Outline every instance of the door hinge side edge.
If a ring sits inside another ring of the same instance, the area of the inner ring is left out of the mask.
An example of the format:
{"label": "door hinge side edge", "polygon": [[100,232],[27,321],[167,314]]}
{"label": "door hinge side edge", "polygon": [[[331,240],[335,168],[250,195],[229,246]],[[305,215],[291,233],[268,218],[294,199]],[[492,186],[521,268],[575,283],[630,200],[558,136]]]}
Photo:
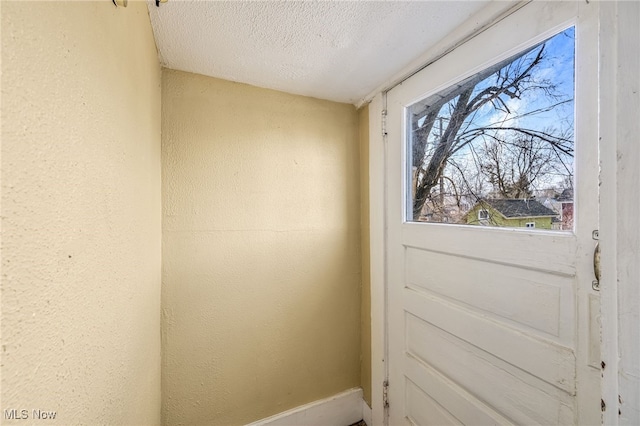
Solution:
{"label": "door hinge side edge", "polygon": [[388,380],[385,380],[383,383],[383,406],[385,409],[389,407],[389,399],[388,394],[389,384]]}
{"label": "door hinge side edge", "polygon": [[383,109],[381,113],[381,124],[382,136],[385,137],[387,136],[387,110],[385,109]]}

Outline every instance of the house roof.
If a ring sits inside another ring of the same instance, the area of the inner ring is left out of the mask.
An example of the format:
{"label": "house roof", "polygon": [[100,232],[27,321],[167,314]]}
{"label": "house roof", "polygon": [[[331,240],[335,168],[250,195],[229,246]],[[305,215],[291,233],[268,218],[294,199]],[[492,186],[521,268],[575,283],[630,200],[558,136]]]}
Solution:
{"label": "house roof", "polygon": [[557,216],[557,213],[535,200],[531,199],[486,199],[481,200],[496,210],[506,218],[541,217]]}
{"label": "house roof", "polygon": [[557,196],[557,200],[562,202],[573,201],[573,189],[569,188],[568,189],[564,189],[562,193],[558,198]]}

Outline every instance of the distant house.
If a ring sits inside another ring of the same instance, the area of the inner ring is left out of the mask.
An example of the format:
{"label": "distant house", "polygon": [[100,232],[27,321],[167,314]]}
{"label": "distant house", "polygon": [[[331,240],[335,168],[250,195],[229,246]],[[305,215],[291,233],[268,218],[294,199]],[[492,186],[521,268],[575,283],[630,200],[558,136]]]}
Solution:
{"label": "distant house", "polygon": [[446,195],[435,197],[435,200],[428,200],[423,207],[418,221],[425,222],[448,223],[458,224],[461,223],[465,223],[465,214],[470,208],[472,204],[466,201],[450,195]]}
{"label": "distant house", "polygon": [[574,210],[573,189],[565,189],[562,193],[556,200],[561,204],[560,225],[560,229],[565,230],[569,230],[573,229]]}
{"label": "distant house", "polygon": [[552,229],[552,220],[558,216],[558,214],[534,199],[481,199],[466,215],[465,222],[468,224],[503,227],[521,227],[545,229]]}

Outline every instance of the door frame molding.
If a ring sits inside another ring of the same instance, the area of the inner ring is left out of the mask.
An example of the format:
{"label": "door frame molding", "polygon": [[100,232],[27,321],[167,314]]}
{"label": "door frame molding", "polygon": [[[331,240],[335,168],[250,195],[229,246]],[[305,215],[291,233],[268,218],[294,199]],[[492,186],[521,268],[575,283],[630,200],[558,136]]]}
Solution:
{"label": "door frame molding", "polygon": [[387,329],[386,306],[386,243],[385,231],[386,217],[385,146],[386,138],[383,137],[382,118],[384,108],[383,101],[383,94],[379,93],[374,97],[369,105],[369,208],[370,258],[371,312],[371,357],[372,421],[373,425],[387,425],[387,417],[385,412],[383,392],[384,383],[387,379],[387,372],[386,353],[387,349],[386,334]]}
{"label": "door frame molding", "polygon": [[637,119],[640,113],[640,61],[637,55],[629,54],[640,45],[640,3],[623,1],[602,3],[600,9],[599,105],[600,167],[600,243],[602,248],[601,313],[602,360],[605,364],[602,382],[602,398],[607,408],[603,413],[603,423],[607,425],[640,425],[640,327],[637,320],[640,315],[640,256],[637,251],[640,246],[640,232],[636,222],[640,199],[628,196],[637,192],[640,185],[640,125]]}
{"label": "door frame molding", "polygon": [[[620,199],[640,187],[639,174],[623,169],[624,165],[617,160],[620,153],[636,160],[635,169],[640,168],[640,149],[637,136],[640,132],[636,117],[640,114],[638,87],[640,83],[630,77],[640,75],[639,59],[633,55],[618,55],[640,40],[640,30],[636,24],[640,14],[640,5],[635,2],[602,2],[612,7],[600,7],[600,68],[598,101],[601,111],[598,118],[600,129],[601,203],[600,214],[600,231],[602,250],[601,314],[602,328],[602,356],[607,366],[603,372],[602,395],[609,409],[603,412],[603,422],[608,425],[637,424],[640,420],[640,378],[627,376],[628,370],[640,365],[640,337],[634,320],[640,312],[640,299],[637,289],[640,258],[629,256],[622,258],[618,252],[619,240],[623,239],[634,247],[640,247],[640,228],[636,225],[633,232],[629,232],[630,221],[637,216],[638,201]],[[387,425],[387,420],[383,398],[383,388],[387,375],[386,264],[385,173],[386,141],[382,121],[385,111],[386,91],[403,80],[396,78],[368,97],[371,101],[369,107],[369,163],[370,233],[372,393],[372,421],[374,425]],[[466,40],[495,23],[497,15],[481,11],[483,18],[494,20],[480,25],[475,15],[475,23],[468,21],[419,59],[421,67],[413,63],[399,75],[410,76],[442,55],[444,43],[456,47],[456,40]],[[621,391],[626,397],[627,411],[619,418],[616,406]],[[625,303],[626,316],[619,315],[619,306]],[[619,65],[624,65],[625,73],[617,72]],[[632,336],[620,333],[634,331]],[[633,96],[623,95],[636,90]],[[627,417],[631,411],[637,417]],[[626,356],[620,359],[621,352]]]}

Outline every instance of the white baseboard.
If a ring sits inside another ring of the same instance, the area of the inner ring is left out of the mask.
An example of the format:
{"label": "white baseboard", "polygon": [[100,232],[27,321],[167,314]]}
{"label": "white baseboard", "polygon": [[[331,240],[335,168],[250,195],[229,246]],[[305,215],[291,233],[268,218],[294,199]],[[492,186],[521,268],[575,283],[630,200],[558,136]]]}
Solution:
{"label": "white baseboard", "polygon": [[357,422],[363,419],[363,407],[368,407],[363,400],[363,392],[361,388],[354,388],[325,399],[313,402],[252,423],[246,426],[347,426]]}
{"label": "white baseboard", "polygon": [[363,398],[362,403],[362,418],[368,426],[373,426],[372,417],[372,409]]}

